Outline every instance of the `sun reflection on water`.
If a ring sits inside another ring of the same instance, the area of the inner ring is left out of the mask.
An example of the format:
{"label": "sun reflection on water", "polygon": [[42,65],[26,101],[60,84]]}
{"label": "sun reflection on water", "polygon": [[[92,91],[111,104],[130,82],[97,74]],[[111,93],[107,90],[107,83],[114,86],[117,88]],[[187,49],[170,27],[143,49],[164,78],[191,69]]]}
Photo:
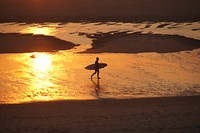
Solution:
{"label": "sun reflection on water", "polygon": [[[28,101],[47,101],[65,99],[69,99],[73,96],[70,95],[76,91],[70,88],[71,84],[74,80],[74,73],[72,73],[70,69],[72,69],[74,65],[72,61],[73,57],[75,56],[71,53],[63,53],[61,52],[56,54],[46,53],[42,53],[34,52],[36,53],[26,54],[26,59],[28,55],[28,59],[27,62],[23,62],[29,67],[24,68],[26,72],[29,76],[27,77],[31,80],[30,81],[28,85],[28,90],[25,92],[27,96],[27,98],[23,100]],[[67,63],[67,66],[63,65]]]}
{"label": "sun reflection on water", "polygon": [[54,28],[46,27],[29,27],[24,29],[20,32],[25,33],[30,33],[36,35],[52,35],[52,33],[53,33],[55,29]]}
{"label": "sun reflection on water", "polygon": [[31,64],[30,64],[32,68],[32,72],[34,76],[31,83],[30,88],[31,89],[33,94],[34,100],[51,100],[52,98],[50,94],[52,90],[50,89],[55,86],[51,79],[51,74],[53,70],[52,61],[52,55],[48,54],[36,53],[38,54],[34,54],[35,58],[31,58]]}
{"label": "sun reflection on water", "polygon": [[72,60],[76,57],[73,53],[69,52],[64,52],[60,51],[62,52],[51,54],[53,53],[39,52],[20,54],[12,58],[13,61],[17,64],[15,69],[18,70],[14,74],[16,81],[19,85],[15,83],[15,87],[12,88],[16,88],[17,92],[12,94],[13,98],[10,102],[13,100],[15,104],[16,103],[38,101],[47,101],[67,99],[73,99],[73,98],[77,92],[76,89],[74,89],[73,85],[75,80],[74,77],[75,74],[72,72],[74,68],[76,68],[75,62]]}
{"label": "sun reflection on water", "polygon": [[34,70],[39,71],[46,71],[51,67],[52,61],[52,57],[50,55],[44,54],[36,54],[34,59],[32,61],[33,64],[32,65],[34,69]]}

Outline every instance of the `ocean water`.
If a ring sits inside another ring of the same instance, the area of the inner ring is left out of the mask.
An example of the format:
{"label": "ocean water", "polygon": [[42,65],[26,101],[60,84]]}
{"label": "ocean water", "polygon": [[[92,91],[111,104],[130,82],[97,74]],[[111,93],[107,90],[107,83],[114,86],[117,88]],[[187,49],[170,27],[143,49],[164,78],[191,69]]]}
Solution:
{"label": "ocean water", "polygon": [[[129,34],[137,32],[144,34],[180,35],[189,38],[200,40],[200,23],[198,22],[185,23],[165,22],[154,23],[150,22],[136,23],[109,22],[105,23],[91,23],[33,23],[29,24],[23,23],[0,23],[0,33],[18,33],[25,34],[29,33],[34,34],[39,34],[51,36],[80,45],[73,49],[54,52],[39,52],[15,54],[0,54],[0,103],[19,103],[37,101],[66,100],[72,99],[74,100],[79,99],[83,100],[87,99],[126,98],[151,97],[176,96],[187,96],[200,95],[200,49],[170,53],[161,54],[152,52],[150,53],[136,53],[138,54],[114,53],[84,54],[78,53],[92,47],[91,44],[94,39],[86,37],[86,34],[106,33],[111,32],[125,32]],[[95,76],[92,81],[89,76],[94,72],[83,68],[88,65],[94,63],[96,56],[100,57],[100,61],[109,64],[106,68],[100,70],[100,81]],[[29,57],[34,54],[35,58]]]}

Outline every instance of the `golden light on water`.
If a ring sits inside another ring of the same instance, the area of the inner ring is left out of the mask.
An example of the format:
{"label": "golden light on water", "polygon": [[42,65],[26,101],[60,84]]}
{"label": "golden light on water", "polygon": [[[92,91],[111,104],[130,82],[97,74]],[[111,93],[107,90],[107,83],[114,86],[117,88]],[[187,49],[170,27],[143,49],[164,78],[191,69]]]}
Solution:
{"label": "golden light on water", "polygon": [[41,71],[45,72],[46,71],[50,68],[52,63],[51,56],[46,54],[38,54],[34,55],[35,57],[32,61],[33,65],[32,63],[33,67],[33,69],[36,71]]}
{"label": "golden light on water", "polygon": [[[34,52],[35,53],[30,53],[21,55],[16,58],[17,60],[15,61],[23,61],[24,66],[26,67],[20,67],[20,68],[22,72],[22,77],[26,77],[27,82],[25,86],[21,86],[20,88],[24,87],[23,92],[24,97],[22,98],[17,98],[18,100],[16,101],[25,101],[23,102],[32,101],[48,101],[62,99],[67,98],[69,99],[73,96],[69,95],[69,94],[75,90],[71,89],[70,88],[71,84],[74,80],[74,76],[70,69],[71,67],[75,65],[72,63],[73,54],[69,53],[70,54],[64,54],[64,53],[58,56],[57,54]],[[63,66],[63,63],[68,63],[67,67]],[[67,84],[64,86],[62,85]]]}
{"label": "golden light on water", "polygon": [[51,35],[54,30],[54,28],[44,27],[27,27],[29,28],[24,28],[26,29],[22,30],[22,33],[29,33],[37,35]]}
{"label": "golden light on water", "polygon": [[36,53],[38,54],[34,54],[34,58],[30,58],[31,60],[32,73],[35,75],[33,79],[32,78],[31,87],[32,91],[33,89],[34,95],[34,99],[37,100],[50,100],[53,98],[50,95],[52,85],[53,87],[54,85],[55,84],[51,81],[50,74],[51,76],[51,71],[53,71],[52,66],[52,56],[48,54]]}

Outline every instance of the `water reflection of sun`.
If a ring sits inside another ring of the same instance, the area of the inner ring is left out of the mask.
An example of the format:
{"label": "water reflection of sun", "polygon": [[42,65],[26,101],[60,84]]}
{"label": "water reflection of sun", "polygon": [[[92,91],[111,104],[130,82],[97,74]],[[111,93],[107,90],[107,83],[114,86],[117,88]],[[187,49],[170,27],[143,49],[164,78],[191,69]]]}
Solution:
{"label": "water reflection of sun", "polygon": [[34,56],[37,57],[32,60],[33,65],[32,63],[34,70],[38,72],[38,71],[42,72],[40,71],[44,72],[48,70],[51,66],[52,63],[51,56],[46,54],[37,54]]}
{"label": "water reflection of sun", "polygon": [[34,78],[32,80],[31,88],[34,93],[34,99],[37,100],[51,100],[51,98],[52,98],[50,94],[52,90],[49,88],[53,88],[51,87],[54,86],[54,83],[52,82],[50,76],[51,78],[52,64],[52,56],[48,54],[37,53],[33,55],[35,55],[35,58],[32,58],[31,62],[32,70],[33,75],[34,73]]}
{"label": "water reflection of sun", "polygon": [[51,35],[51,34],[54,30],[54,28],[44,27],[27,27],[29,28],[24,28],[26,29],[22,30],[22,33],[29,33],[37,35]]}
{"label": "water reflection of sun", "polygon": [[[73,53],[69,53],[61,52],[63,54],[55,54],[43,52],[36,52],[32,53],[29,53],[20,55],[15,58],[16,62],[20,62],[21,66],[19,68],[19,72],[21,72],[21,75],[16,76],[25,84],[19,85],[21,86],[16,85],[18,89],[19,88],[23,88],[21,90],[22,97],[17,97],[18,101],[25,101],[23,102],[32,101],[48,101],[55,100],[64,99],[68,98],[69,99],[73,97],[70,93],[74,93],[74,89],[69,89],[71,85],[72,87],[71,81],[74,81],[74,73],[71,72],[71,69],[74,65],[72,60],[74,59],[74,55]],[[67,64],[67,67],[64,65]]]}

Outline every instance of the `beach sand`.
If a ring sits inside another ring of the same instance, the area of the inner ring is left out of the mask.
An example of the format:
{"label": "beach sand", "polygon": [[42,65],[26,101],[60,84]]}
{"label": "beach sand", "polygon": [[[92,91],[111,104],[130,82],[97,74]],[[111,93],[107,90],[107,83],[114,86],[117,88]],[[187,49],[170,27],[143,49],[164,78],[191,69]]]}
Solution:
{"label": "beach sand", "polygon": [[[2,33],[0,33],[0,43],[1,41],[0,48],[0,53],[16,53],[35,52],[54,52],[60,50],[64,50],[71,49],[75,46],[73,43],[61,40],[52,36],[37,35],[29,34],[10,33],[6,34]],[[27,45],[28,44],[30,45]]]}
{"label": "beach sand", "polygon": [[138,32],[138,33],[127,34],[126,32],[110,32],[106,33],[94,34],[93,36],[89,35],[87,35],[88,37],[95,38],[95,39],[92,44],[92,48],[88,49],[82,53],[106,53],[104,52],[111,53],[140,53],[149,52],[166,53],[177,52],[196,49],[200,47],[200,41],[195,39],[183,37],[184,36],[172,35],[151,34],[143,34]]}
{"label": "beach sand", "polygon": [[104,133],[109,132],[119,133],[124,132],[128,133],[137,132],[173,132],[190,133],[188,132],[196,133],[200,133],[200,96],[195,96],[191,97],[172,97],[152,98],[120,99],[105,99],[81,101],[65,101],[43,102],[30,103],[18,104],[4,104],[0,105],[0,133],[50,133],[87,132]]}

